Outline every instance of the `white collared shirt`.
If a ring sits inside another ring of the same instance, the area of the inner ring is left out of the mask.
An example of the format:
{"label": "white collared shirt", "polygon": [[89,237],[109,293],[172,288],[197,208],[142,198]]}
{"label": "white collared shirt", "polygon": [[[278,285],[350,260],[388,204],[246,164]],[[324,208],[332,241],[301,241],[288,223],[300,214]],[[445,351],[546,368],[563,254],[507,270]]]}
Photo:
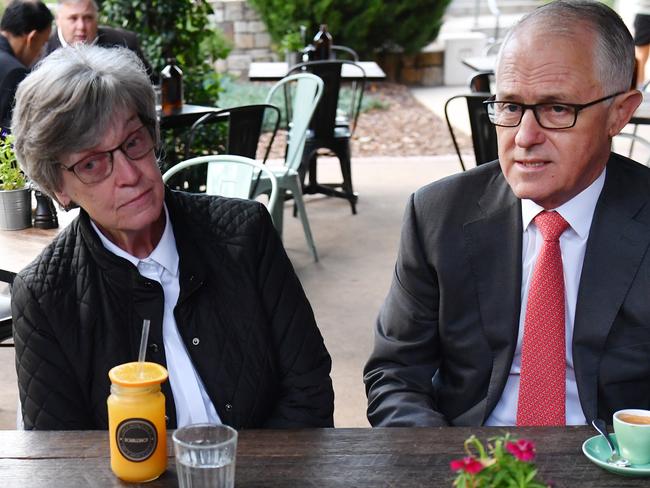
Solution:
{"label": "white collared shirt", "polygon": [[92,225],[106,249],[114,254],[127,260],[137,267],[142,276],[160,283],[164,293],[163,339],[170,384],[173,393],[178,427],[194,423],[222,423],[192,362],[178,330],[173,311],[177,303],[180,290],[179,279],[179,258],[172,226],[166,206],[165,207],[166,224],[161,240],[147,258],[141,259],[131,255],[107,239],[91,219]]}
{"label": "white collared shirt", "polygon": [[[566,425],[586,424],[586,419],[580,403],[573,364],[572,341],[578,290],[588,237],[597,201],[604,185],[606,169],[589,187],[555,210],[571,225],[560,237],[560,245],[563,265],[565,292],[566,354]],[[529,285],[531,280],[535,262],[540,251],[543,240],[539,231],[533,220],[536,215],[544,209],[530,200],[522,200],[522,219],[523,223],[522,262],[521,307],[517,344],[510,371],[503,393],[495,408],[486,421],[484,425],[515,425],[516,421],[521,363],[521,353]]]}

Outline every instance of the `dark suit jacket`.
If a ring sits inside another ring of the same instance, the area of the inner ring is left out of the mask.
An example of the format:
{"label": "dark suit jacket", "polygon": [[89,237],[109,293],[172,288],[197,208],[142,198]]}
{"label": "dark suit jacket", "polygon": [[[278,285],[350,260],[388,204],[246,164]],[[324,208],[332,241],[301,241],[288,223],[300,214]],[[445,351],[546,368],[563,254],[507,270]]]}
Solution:
{"label": "dark suit jacket", "polygon": [[[111,47],[120,46],[125,47],[136,53],[144,65],[149,76],[153,83],[157,82],[158,76],[153,70],[150,64],[146,58],[139,45],[138,39],[135,33],[123,29],[104,26],[99,26],[98,28],[96,45],[103,47]],[[61,46],[56,27],[55,26],[45,48],[45,53],[49,54]]]}
{"label": "dark suit jacket", "polygon": [[[377,320],[374,350],[366,366],[364,379],[368,396],[368,419],[376,426],[481,425],[499,402],[508,376],[516,346],[521,300],[522,248],[521,204],[509,188],[496,161],[470,171],[444,179],[418,190],[408,203],[392,286]],[[604,187],[597,204],[587,244],[577,301],[572,347],[579,398],[586,417],[609,419],[618,408],[650,408],[650,169],[613,153],[608,164]]]}
{"label": "dark suit jacket", "polygon": [[0,127],[5,128],[10,128],[15,94],[18,84],[24,79],[28,72],[28,68],[23,65],[15,56],[10,46],[8,41],[4,36],[0,35]]}

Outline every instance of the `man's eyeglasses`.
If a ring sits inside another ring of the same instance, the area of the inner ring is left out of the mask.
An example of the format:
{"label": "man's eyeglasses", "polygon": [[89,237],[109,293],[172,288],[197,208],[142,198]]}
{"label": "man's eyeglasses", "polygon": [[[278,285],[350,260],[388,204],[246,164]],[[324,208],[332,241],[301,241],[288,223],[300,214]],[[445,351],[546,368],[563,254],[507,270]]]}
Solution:
{"label": "man's eyeglasses", "polygon": [[567,129],[573,127],[576,123],[579,111],[602,102],[626,92],[618,92],[613,94],[593,101],[585,104],[553,103],[524,104],[513,102],[499,101],[492,99],[484,101],[490,122],[496,126],[507,127],[516,127],[521,123],[524,114],[527,109],[531,109],[533,111],[535,118],[540,126],[547,129]]}
{"label": "man's eyeglasses", "polygon": [[75,174],[83,183],[88,184],[98,183],[110,176],[113,170],[113,153],[119,149],[128,159],[133,160],[141,159],[154,149],[154,144],[151,135],[146,127],[143,125],[128,135],[122,143],[113,149],[103,152],[90,155],[79,161],[69,166],[59,163],[60,167]]}

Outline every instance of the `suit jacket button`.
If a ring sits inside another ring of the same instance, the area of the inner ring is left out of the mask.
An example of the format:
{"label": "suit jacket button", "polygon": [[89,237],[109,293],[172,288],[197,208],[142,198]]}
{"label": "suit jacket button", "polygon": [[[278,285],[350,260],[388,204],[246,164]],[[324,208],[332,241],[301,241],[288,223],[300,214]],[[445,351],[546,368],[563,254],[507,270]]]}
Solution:
{"label": "suit jacket button", "polygon": [[151,353],[155,354],[158,353],[159,349],[159,346],[155,343],[153,343],[148,346],[148,347],[151,352]]}
{"label": "suit jacket button", "polygon": [[192,344],[195,346],[199,345],[200,341],[198,337],[194,337],[192,340]]}
{"label": "suit jacket button", "polygon": [[225,406],[226,411],[231,411],[233,407],[232,406],[230,403],[227,403]]}

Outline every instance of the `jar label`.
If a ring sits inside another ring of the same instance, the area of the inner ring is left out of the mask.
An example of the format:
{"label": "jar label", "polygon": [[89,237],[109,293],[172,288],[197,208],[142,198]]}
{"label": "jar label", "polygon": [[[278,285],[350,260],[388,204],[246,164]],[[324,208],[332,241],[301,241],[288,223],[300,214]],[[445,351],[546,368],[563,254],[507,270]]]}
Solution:
{"label": "jar label", "polygon": [[158,441],[157,431],[155,427],[149,420],[141,418],[131,418],[123,421],[119,424],[116,430],[116,443],[120,453],[128,460],[134,462],[141,462],[150,458],[156,449]]}

